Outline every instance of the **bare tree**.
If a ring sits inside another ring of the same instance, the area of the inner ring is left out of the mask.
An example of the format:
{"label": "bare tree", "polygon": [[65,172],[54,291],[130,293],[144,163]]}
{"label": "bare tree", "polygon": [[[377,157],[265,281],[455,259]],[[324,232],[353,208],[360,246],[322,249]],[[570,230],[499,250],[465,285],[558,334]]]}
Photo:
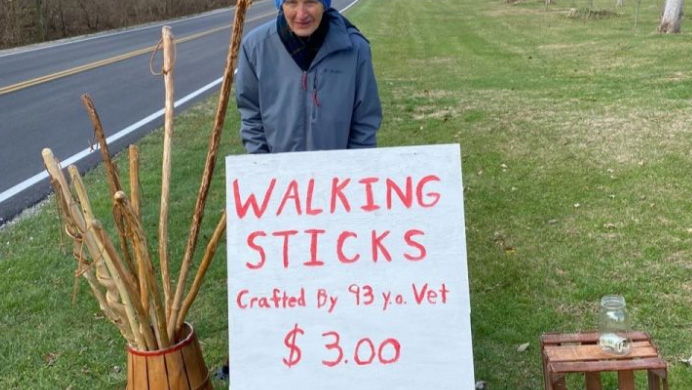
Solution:
{"label": "bare tree", "polygon": [[31,29],[25,29],[26,24],[33,27],[31,8],[30,10],[25,2],[18,0],[6,0],[6,4],[3,4],[3,14],[5,21],[2,33],[2,40],[0,40],[0,47],[10,47],[24,44],[32,41],[32,34]]}
{"label": "bare tree", "polygon": [[34,8],[35,16],[36,38],[37,41],[42,42],[46,40],[46,33],[45,26],[46,28],[45,17],[45,9],[43,0],[35,0],[35,10]]}
{"label": "bare tree", "polygon": [[0,0],[0,49],[110,29],[123,27],[202,12],[235,4],[235,0],[67,0]]}
{"label": "bare tree", "polygon": [[658,30],[659,32],[666,33],[680,33],[681,29],[681,21],[683,13],[684,0],[666,0],[665,7]]}

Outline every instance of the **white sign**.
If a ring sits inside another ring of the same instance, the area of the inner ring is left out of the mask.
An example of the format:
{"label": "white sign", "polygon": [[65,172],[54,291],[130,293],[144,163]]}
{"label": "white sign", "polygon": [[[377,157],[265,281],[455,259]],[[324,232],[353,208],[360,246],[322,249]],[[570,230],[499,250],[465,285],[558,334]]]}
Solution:
{"label": "white sign", "polygon": [[227,232],[230,365],[230,387],[234,390],[316,389],[321,390],[405,390],[474,389],[474,381],[460,155],[459,145],[426,146],[260,155],[230,156],[226,158],[228,227]]}

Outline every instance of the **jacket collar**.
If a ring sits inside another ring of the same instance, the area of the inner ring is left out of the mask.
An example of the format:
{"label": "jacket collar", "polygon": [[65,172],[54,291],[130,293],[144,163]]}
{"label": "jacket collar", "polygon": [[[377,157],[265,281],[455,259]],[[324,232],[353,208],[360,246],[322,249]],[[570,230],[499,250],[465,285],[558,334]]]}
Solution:
{"label": "jacket collar", "polygon": [[342,16],[335,9],[331,8],[325,11],[324,17],[329,18],[329,30],[321,48],[312,62],[311,68],[320,62],[325,57],[331,54],[339,51],[351,49],[353,45],[350,38],[350,33],[347,28]]}

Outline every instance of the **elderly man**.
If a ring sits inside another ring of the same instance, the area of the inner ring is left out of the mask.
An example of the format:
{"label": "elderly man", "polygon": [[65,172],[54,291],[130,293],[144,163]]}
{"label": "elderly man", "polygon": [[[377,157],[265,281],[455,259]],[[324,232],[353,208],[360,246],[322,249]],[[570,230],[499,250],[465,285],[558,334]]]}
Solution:
{"label": "elderly man", "polygon": [[[241,117],[241,137],[247,153],[270,153],[376,147],[376,134],[382,121],[382,112],[373,69],[369,43],[353,24],[331,7],[331,0],[274,0],[279,12],[277,19],[252,30],[244,40],[239,54],[236,81],[236,98]],[[228,379],[228,361],[215,373],[219,379]]]}
{"label": "elderly man", "polygon": [[331,0],[274,0],[279,12],[277,19],[254,29],[244,40],[239,55],[236,82],[236,98],[241,117],[241,137],[247,153],[267,153],[375,147],[377,131],[381,123],[382,113],[372,63],[369,43],[354,25],[331,7]]}

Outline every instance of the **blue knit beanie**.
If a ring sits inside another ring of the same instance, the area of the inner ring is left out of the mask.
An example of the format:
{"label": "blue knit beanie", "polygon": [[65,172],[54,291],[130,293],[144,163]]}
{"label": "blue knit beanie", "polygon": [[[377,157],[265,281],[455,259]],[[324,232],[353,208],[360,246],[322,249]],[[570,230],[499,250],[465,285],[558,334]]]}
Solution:
{"label": "blue knit beanie", "polygon": [[[331,0],[319,0],[324,6],[325,10],[330,8],[331,4]],[[283,4],[285,0],[275,0],[275,4],[277,8],[277,9],[281,9],[281,7]]]}

